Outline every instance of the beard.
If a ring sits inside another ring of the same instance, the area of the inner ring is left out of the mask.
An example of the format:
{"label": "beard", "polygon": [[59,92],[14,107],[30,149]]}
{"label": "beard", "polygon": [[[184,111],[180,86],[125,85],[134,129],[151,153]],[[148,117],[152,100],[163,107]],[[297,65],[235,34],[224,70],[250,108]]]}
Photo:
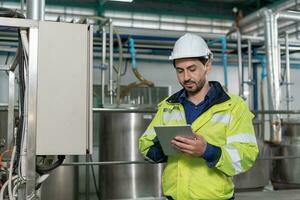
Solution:
{"label": "beard", "polygon": [[[185,90],[190,94],[195,94],[201,91],[204,86],[206,82],[206,78],[204,78],[198,81],[191,80],[185,81],[182,83],[181,82],[182,88],[183,86]],[[193,84],[193,86],[188,86],[185,84]]]}

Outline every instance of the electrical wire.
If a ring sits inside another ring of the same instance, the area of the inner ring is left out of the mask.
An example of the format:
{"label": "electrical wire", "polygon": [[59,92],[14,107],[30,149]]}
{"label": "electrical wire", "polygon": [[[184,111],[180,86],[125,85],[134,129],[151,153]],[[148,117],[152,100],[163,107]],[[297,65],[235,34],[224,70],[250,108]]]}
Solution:
{"label": "electrical wire", "polygon": [[55,169],[60,166],[63,162],[65,158],[65,155],[60,155],[56,156],[58,157],[57,161],[51,165],[49,166],[41,166],[37,165],[36,168],[36,172],[41,175],[43,175],[50,172],[51,171]]}
{"label": "electrical wire", "polygon": [[[4,192],[7,186],[8,186],[9,180],[7,180],[3,185],[0,191],[0,200],[3,200],[4,196]],[[12,180],[14,180],[19,177],[16,175],[12,177]]]}
{"label": "electrical wire", "polygon": [[7,8],[5,8],[1,7],[0,10],[0,17],[4,17],[15,18],[24,18],[26,17],[22,14],[18,12],[17,11],[16,9],[14,10]]}
{"label": "electrical wire", "polygon": [[13,168],[14,160],[16,152],[16,146],[14,146],[13,149],[11,158],[10,163],[9,173],[8,186],[9,199],[12,200],[16,199],[13,196],[12,190],[12,186]]}
{"label": "electrical wire", "polygon": [[5,154],[10,153],[11,155],[12,151],[8,149],[6,150],[0,154],[0,167],[4,166],[3,165],[2,162],[3,164],[3,158]]}
{"label": "electrical wire", "polygon": [[20,186],[26,183],[27,182],[22,181],[18,181],[15,185],[13,189],[13,196],[16,197],[17,195],[17,191]]}
{"label": "electrical wire", "polygon": [[[102,196],[100,193],[98,188],[96,179],[93,165],[90,165],[90,166],[92,170],[93,181],[95,189],[98,199],[99,200],[101,200],[101,196]],[[90,162],[93,162],[92,155],[89,155]],[[101,192],[101,187],[100,190]],[[100,171],[99,172],[100,174]]]}

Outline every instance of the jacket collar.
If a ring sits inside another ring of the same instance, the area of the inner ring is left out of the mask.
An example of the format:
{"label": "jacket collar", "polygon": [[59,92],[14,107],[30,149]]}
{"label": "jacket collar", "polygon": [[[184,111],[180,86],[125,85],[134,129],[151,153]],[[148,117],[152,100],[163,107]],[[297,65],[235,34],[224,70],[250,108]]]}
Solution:
{"label": "jacket collar", "polygon": [[[222,103],[230,99],[229,95],[226,93],[220,83],[216,81],[209,81],[209,85],[214,88],[217,94],[216,93],[216,98],[210,103],[209,108],[213,106],[214,105]],[[181,90],[177,92],[171,96],[166,100],[169,103],[180,103],[180,96],[181,98],[184,94],[185,90],[183,89],[181,89]]]}

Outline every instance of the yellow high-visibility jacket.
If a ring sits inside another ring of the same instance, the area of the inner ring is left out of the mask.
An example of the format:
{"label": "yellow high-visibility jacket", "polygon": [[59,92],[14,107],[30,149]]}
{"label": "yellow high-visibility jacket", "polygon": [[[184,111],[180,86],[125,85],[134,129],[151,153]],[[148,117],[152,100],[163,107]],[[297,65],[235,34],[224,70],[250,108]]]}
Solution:
{"label": "yellow high-visibility jacket", "polygon": [[[176,200],[209,199],[209,200],[228,199],[232,197],[234,193],[234,187],[232,179],[233,176],[246,171],[253,165],[259,152],[252,122],[254,116],[249,110],[246,104],[239,96],[233,95],[227,95],[224,91],[223,94],[226,98],[222,98],[211,106],[192,123],[192,130],[197,134],[203,136],[208,143],[217,146],[221,148],[221,156],[214,166],[209,166],[207,162],[201,157],[196,157],[188,156],[182,153],[175,156],[169,156],[167,159],[167,164],[164,170],[162,180],[162,184],[164,195],[169,196]],[[185,113],[182,104],[172,100],[172,98],[167,98],[158,105],[158,111],[145,132],[140,138],[139,143],[139,147],[142,154],[147,158],[147,154],[151,148],[157,144],[154,142],[157,138],[153,127],[157,125],[186,125]],[[159,162],[165,159],[162,157],[153,161]]]}

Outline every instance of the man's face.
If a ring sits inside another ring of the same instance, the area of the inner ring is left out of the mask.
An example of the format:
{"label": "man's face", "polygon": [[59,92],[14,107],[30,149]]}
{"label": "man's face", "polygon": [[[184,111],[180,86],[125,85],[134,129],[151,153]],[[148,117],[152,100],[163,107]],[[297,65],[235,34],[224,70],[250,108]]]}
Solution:
{"label": "man's face", "polygon": [[211,67],[211,62],[209,59],[205,66],[202,64],[198,58],[181,58],[183,59],[179,59],[175,60],[175,67],[178,80],[180,84],[184,87],[187,92],[191,94],[195,94],[202,90],[202,89],[207,81],[206,74],[210,71]]}

